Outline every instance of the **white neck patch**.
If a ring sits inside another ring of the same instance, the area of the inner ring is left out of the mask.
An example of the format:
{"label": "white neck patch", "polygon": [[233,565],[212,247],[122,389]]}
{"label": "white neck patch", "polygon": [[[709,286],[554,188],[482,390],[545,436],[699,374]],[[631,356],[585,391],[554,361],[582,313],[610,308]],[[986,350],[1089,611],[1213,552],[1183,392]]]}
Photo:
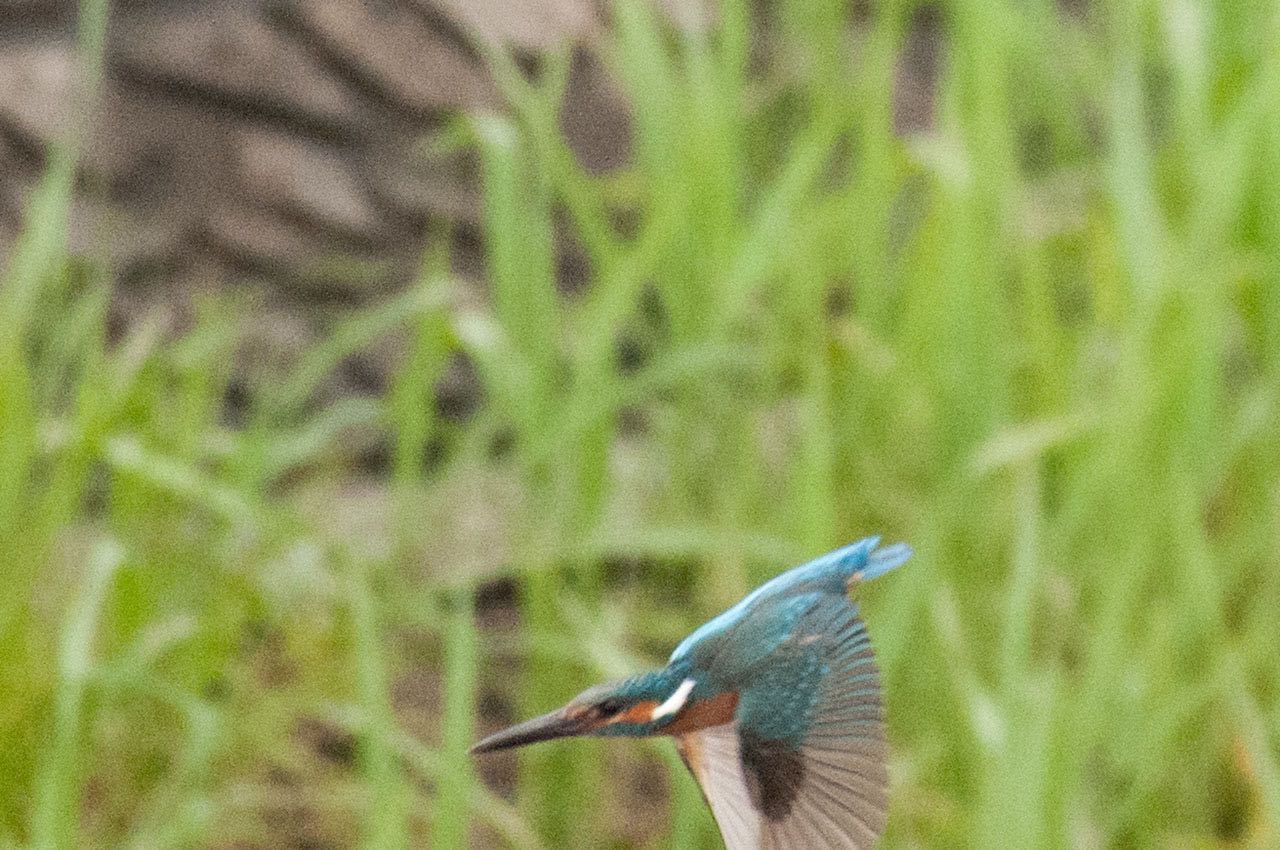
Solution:
{"label": "white neck patch", "polygon": [[651,716],[651,721],[657,720],[663,717],[676,714],[683,708],[690,694],[696,685],[695,679],[685,678],[674,692],[662,703],[655,707]]}

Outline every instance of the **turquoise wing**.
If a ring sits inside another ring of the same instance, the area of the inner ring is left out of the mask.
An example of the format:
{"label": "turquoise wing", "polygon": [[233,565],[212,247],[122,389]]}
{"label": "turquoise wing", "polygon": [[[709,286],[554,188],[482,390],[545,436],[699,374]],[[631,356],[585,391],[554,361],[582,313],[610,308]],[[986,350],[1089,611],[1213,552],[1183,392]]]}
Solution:
{"label": "turquoise wing", "polygon": [[843,598],[824,594],[814,599],[794,623],[792,632],[751,674],[741,694],[734,722],[689,736],[688,750],[699,757],[697,775],[730,850],[757,850],[761,848],[869,848],[884,831],[888,809],[886,751],[879,678],[869,638],[855,606]]}

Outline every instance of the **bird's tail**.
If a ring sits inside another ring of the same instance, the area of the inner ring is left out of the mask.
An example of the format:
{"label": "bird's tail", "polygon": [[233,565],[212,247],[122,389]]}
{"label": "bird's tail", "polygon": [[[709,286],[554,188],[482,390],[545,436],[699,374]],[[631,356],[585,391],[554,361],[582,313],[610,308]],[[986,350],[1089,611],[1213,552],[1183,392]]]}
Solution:
{"label": "bird's tail", "polygon": [[860,580],[865,581],[874,579],[905,563],[913,555],[913,551],[906,543],[898,543],[876,549],[868,555],[866,565],[859,570]]}

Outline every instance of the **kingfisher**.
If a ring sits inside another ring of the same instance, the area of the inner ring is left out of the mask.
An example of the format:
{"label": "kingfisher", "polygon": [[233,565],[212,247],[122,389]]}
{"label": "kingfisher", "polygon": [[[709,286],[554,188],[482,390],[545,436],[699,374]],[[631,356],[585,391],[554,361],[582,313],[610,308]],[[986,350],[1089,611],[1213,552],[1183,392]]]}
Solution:
{"label": "kingfisher", "polygon": [[905,543],[878,548],[879,538],[870,537],[836,550],[776,576],[697,629],[675,648],[665,668],[588,689],[557,710],[490,735],[471,748],[477,754],[571,736],[670,736],[709,805],[728,850],[870,848],[885,829],[888,804],[887,748],[878,668],[858,605],[848,597],[853,588],[904,563],[912,553]]}

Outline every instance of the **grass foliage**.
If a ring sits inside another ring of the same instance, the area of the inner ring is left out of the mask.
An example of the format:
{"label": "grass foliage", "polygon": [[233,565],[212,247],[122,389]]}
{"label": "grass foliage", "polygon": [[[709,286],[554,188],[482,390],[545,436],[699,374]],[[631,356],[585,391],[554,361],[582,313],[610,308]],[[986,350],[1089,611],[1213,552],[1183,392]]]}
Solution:
{"label": "grass foliage", "polygon": [[[513,108],[461,124],[452,140],[475,149],[483,192],[487,287],[451,278],[444,234],[433,234],[415,287],[334,323],[323,342],[283,370],[244,368],[252,305],[233,295],[203,301],[181,329],[144,314],[110,337],[105,270],[63,249],[75,146],[55,152],[0,283],[0,670],[0,847],[29,847],[434,846],[605,847],[718,847],[695,788],[664,745],[583,742],[530,749],[518,762],[474,763],[465,751],[483,722],[548,710],[592,680],[657,663],[684,633],[778,569],[869,532],[912,542],[918,557],[863,593],[886,676],[895,800],[885,847],[1268,848],[1280,843],[1280,192],[1280,18],[1270,3],[1098,2],[959,0],[928,9],[872,3],[850,31],[843,2],[779,0],[763,38],[744,0],[728,0],[706,34],[677,36],[640,4],[620,3],[602,55],[635,107],[630,167],[602,178],[581,169],[559,129],[558,104],[571,64],[553,57],[531,81],[503,56],[491,56]],[[926,133],[893,132],[895,69],[918,15],[939,21],[937,125]],[[396,364],[383,395],[334,399],[323,388],[345,361],[389,344]],[[464,362],[478,402],[463,415],[434,402],[435,389]],[[85,3],[83,32],[90,73],[100,52],[104,3]],[[588,271],[580,290],[557,288],[565,244]],[[473,590],[509,577],[519,617]],[[370,476],[355,455],[369,445],[385,448],[386,476]],[[226,418],[228,392],[247,373],[244,414]]]}

